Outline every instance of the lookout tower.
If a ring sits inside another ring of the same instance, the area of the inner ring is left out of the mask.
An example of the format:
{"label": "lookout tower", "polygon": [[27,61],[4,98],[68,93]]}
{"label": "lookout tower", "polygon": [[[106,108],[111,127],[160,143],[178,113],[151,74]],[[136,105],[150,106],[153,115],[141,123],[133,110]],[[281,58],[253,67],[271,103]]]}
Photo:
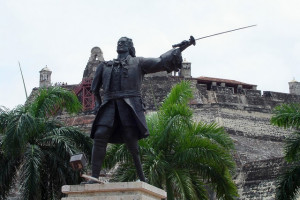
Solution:
{"label": "lookout tower", "polygon": [[40,72],[40,78],[39,87],[47,87],[51,86],[51,76],[52,72],[47,66],[43,68]]}
{"label": "lookout tower", "polygon": [[191,75],[191,62],[187,62],[185,58],[184,61],[182,63],[182,68],[179,73],[179,77],[189,78],[193,77]]}
{"label": "lookout tower", "polygon": [[290,94],[293,94],[300,95],[300,82],[299,82],[294,79],[290,82],[289,83],[289,88]]}
{"label": "lookout tower", "polygon": [[95,74],[96,69],[100,63],[104,61],[103,54],[102,50],[98,47],[93,47],[91,50],[91,54],[85,69],[83,75],[83,79],[86,78],[93,78]]}

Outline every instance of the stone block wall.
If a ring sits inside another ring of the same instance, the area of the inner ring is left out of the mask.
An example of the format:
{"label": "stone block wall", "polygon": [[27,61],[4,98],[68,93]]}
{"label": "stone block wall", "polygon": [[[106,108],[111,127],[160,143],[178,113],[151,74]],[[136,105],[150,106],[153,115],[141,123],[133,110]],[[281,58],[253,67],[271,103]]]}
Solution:
{"label": "stone block wall", "polygon": [[[194,111],[194,120],[208,123],[215,122],[224,127],[235,143],[235,150],[233,154],[237,165],[237,169],[234,178],[238,186],[241,200],[264,199],[274,199],[275,192],[276,178],[279,174],[279,170],[283,165],[283,143],[284,139],[290,132],[280,128],[275,127],[270,124],[270,119],[272,115],[272,108],[283,103],[300,102],[300,95],[296,95],[274,92],[263,92],[262,96],[260,90],[249,90],[243,89],[235,94],[232,88],[217,86],[209,91],[206,84],[197,84],[197,80],[189,78],[184,80],[190,80],[194,91],[194,99],[189,103]],[[166,96],[174,85],[184,79],[177,77],[158,77],[145,77],[142,87],[142,98],[146,106],[147,112],[155,112],[159,107]],[[75,116],[71,116],[64,114],[58,117],[60,120],[65,121],[68,125],[77,126],[89,134],[92,122],[96,116],[90,112],[85,112]]]}
{"label": "stone block wall", "polygon": [[166,96],[171,90],[172,86],[181,81],[182,79],[178,77],[174,77],[173,76],[169,77],[144,77],[144,79],[142,87],[142,99],[146,106],[146,110],[157,110],[157,109]]}
{"label": "stone block wall", "polygon": [[76,115],[70,115],[64,112],[62,114],[57,117],[57,119],[61,121],[67,125],[77,127],[84,132],[89,135],[92,125],[93,120],[94,122],[95,114],[91,112],[82,112]]}
{"label": "stone block wall", "polygon": [[[206,84],[197,84],[196,80],[190,79],[195,90],[194,95],[194,100],[191,101],[191,106],[194,111],[194,120],[210,123],[215,122],[224,127],[235,143],[235,152],[233,153],[237,166],[236,174],[234,176],[236,184],[237,183],[241,200],[264,199],[274,199],[277,178],[280,173],[279,171],[283,164],[283,144],[284,139],[290,132],[286,130],[272,126],[269,121],[272,115],[272,108],[283,103],[300,102],[300,95],[295,95],[273,92],[266,92],[272,95],[266,95],[259,90],[250,90],[244,89],[238,93],[234,93],[233,89],[225,87],[217,86],[209,91]],[[175,77],[161,79],[151,80],[145,80],[143,88],[145,93],[144,100],[147,106],[148,110],[156,110],[153,101],[155,99],[155,104],[159,105],[167,93],[171,90],[172,86],[181,80]],[[149,83],[152,82],[151,88],[153,97],[149,97]]]}
{"label": "stone block wall", "polygon": [[240,187],[239,191],[240,195],[240,200],[244,200],[248,199],[255,200],[262,200],[260,199],[269,200],[274,200],[278,174],[282,173],[281,172],[281,168],[285,166],[282,158],[275,159],[259,161],[248,163],[243,167],[243,171],[245,172],[243,176],[243,180],[240,180]]}

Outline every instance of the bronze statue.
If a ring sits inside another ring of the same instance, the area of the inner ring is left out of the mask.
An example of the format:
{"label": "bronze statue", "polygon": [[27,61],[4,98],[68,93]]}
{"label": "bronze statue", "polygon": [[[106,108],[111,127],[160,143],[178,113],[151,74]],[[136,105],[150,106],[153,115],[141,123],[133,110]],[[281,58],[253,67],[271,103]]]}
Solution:
{"label": "bronze statue", "polygon": [[[121,37],[117,44],[117,48],[118,58],[111,61],[103,62],[97,68],[92,85],[92,90],[96,98],[98,111],[92,126],[91,136],[94,140],[92,155],[92,177],[98,178],[100,173],[102,163],[104,159],[106,152],[107,143],[125,143],[127,147],[132,155],[139,179],[145,182],[145,178],[140,160],[138,146],[138,140],[145,138],[149,135],[144,114],[145,109],[141,96],[141,85],[145,74],[163,71],[171,72],[172,71],[178,71],[181,67],[182,62],[181,51],[179,48],[173,49],[163,54],[158,58],[150,58],[136,57],[132,39],[125,37]],[[103,102],[100,96],[100,86],[104,90]],[[91,180],[85,183],[97,183]]]}

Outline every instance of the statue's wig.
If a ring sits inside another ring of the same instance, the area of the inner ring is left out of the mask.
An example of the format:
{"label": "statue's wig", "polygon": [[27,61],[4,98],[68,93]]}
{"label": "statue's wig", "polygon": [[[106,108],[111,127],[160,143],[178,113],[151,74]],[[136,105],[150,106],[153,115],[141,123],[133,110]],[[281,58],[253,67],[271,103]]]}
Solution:
{"label": "statue's wig", "polygon": [[136,54],[135,49],[133,44],[132,39],[125,37],[121,37],[120,39],[124,38],[125,40],[126,38],[126,43],[127,41],[129,49],[129,53],[132,57],[136,57]]}

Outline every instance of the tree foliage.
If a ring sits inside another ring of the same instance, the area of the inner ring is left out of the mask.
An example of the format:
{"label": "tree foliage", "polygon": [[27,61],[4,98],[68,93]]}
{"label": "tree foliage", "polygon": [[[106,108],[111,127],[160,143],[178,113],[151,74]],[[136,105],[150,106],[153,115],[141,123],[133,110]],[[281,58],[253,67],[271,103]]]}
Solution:
{"label": "tree foliage", "polygon": [[[190,199],[194,200],[201,199],[208,199],[207,187],[211,189],[215,192],[218,199],[224,199],[229,200],[237,198],[237,189],[231,178],[231,172],[234,170],[235,164],[230,152],[234,147],[232,141],[226,133],[223,128],[214,123],[208,124],[200,122],[196,123],[192,120],[193,114],[187,103],[193,98],[190,82],[184,81],[174,87],[161,106],[158,112],[147,116],[147,122],[150,133],[149,138],[139,141],[140,151],[144,171],[149,183],[155,186],[166,190],[168,199]],[[105,165],[109,168],[119,165],[113,179],[117,181],[133,181],[137,179],[136,172],[132,159],[124,145],[111,145],[108,150]]]}
{"label": "tree foliage", "polygon": [[289,200],[296,199],[300,191],[300,128],[300,103],[295,103],[291,104],[285,104],[278,106],[274,109],[274,114],[271,119],[271,124],[287,129],[294,130],[286,139],[284,149],[285,159],[289,165],[285,167],[284,171],[279,180],[276,191],[276,199],[281,200]]}
{"label": "tree foliage", "polygon": [[57,112],[64,109],[70,113],[76,113],[82,108],[75,94],[60,87],[41,88],[32,102],[19,106],[12,110],[10,110],[0,107],[0,133],[2,138],[0,142],[0,199],[6,198],[17,179],[20,184],[22,199],[34,200],[47,199],[61,199],[61,186],[65,184],[73,184],[80,182],[80,177],[78,173],[72,171],[69,165],[70,156],[75,153],[84,152],[88,155],[90,155],[92,143],[89,137],[74,127],[66,127],[54,117]]}

